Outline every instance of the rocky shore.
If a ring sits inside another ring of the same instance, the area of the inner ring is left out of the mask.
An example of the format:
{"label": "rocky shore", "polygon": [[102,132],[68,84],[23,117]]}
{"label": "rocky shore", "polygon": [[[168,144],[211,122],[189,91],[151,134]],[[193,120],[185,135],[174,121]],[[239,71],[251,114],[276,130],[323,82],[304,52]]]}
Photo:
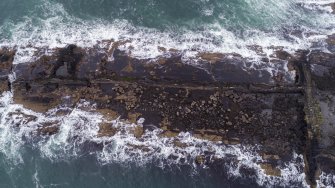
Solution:
{"label": "rocky shore", "polygon": [[[41,113],[62,106],[74,108],[79,101],[84,100],[96,104],[94,111],[103,114],[106,119],[120,119],[135,124],[144,119],[143,126],[137,126],[132,131],[136,138],[141,138],[144,132],[157,128],[162,129],[161,137],[175,137],[181,132],[190,132],[195,138],[231,145],[239,144],[250,145],[261,145],[260,153],[264,161],[261,165],[267,175],[280,177],[281,173],[277,166],[290,159],[293,152],[303,155],[305,160],[305,170],[307,181],[314,188],[321,172],[335,173],[334,111],[335,97],[335,34],[326,39],[328,52],[313,50],[302,50],[291,54],[278,47],[271,57],[264,56],[259,64],[235,54],[199,53],[196,61],[185,62],[176,50],[161,49],[170,55],[153,59],[136,59],[118,48],[118,42],[104,41],[91,48],[83,48],[73,45],[58,49],[53,49],[52,53],[45,54],[42,48],[36,52],[37,59],[23,64],[13,64],[15,49],[0,49],[0,92],[12,91],[14,103],[21,104],[25,107]],[[97,137],[113,137],[119,130],[110,123],[101,123]],[[54,135],[59,131],[59,122],[51,122],[40,126],[39,135]],[[198,156],[196,160],[199,165],[212,163],[206,156]],[[56,113],[61,116],[71,113],[71,111],[60,108]],[[175,140],[175,146],[181,148],[186,147],[182,140]],[[251,46],[257,53],[262,54],[262,49],[257,46]],[[11,83],[9,76],[15,72],[15,81]],[[26,117],[26,121],[34,121],[34,117]],[[23,116],[22,112],[16,112]]]}

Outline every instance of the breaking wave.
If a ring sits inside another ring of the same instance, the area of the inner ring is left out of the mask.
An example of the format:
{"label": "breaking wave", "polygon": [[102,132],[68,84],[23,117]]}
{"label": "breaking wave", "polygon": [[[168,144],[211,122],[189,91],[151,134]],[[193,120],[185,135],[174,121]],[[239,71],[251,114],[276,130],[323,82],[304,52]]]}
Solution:
{"label": "breaking wave", "polygon": [[[334,2],[330,0],[283,0],[279,2],[275,0],[243,0],[236,1],[245,7],[236,9],[227,1],[219,1],[201,0],[199,13],[201,20],[192,19],[181,21],[180,25],[173,24],[169,21],[157,26],[150,22],[128,19],[127,17],[110,14],[106,17],[100,17],[95,12],[85,18],[71,11],[71,1],[66,2],[55,0],[35,0],[34,5],[34,11],[17,19],[0,19],[0,47],[7,46],[17,48],[14,64],[30,62],[39,48],[50,50],[70,44],[74,44],[84,47],[91,47],[104,40],[110,40],[114,42],[123,42],[120,48],[128,52],[131,56],[139,58],[154,58],[165,55],[171,48],[181,52],[184,58],[194,57],[200,52],[237,53],[248,58],[259,58],[259,53],[253,50],[251,46],[261,46],[263,56],[270,56],[276,47],[282,47],[290,53],[298,49],[317,48],[325,50],[322,39],[335,32],[335,15],[331,14],[332,10],[328,4]],[[120,163],[125,164],[134,163],[139,166],[154,163],[162,168],[175,165],[188,165],[196,169],[199,165],[199,157],[210,161],[221,160],[226,161],[227,172],[231,178],[242,177],[244,168],[251,169],[255,172],[255,181],[262,186],[287,186],[308,187],[305,180],[303,156],[294,154],[291,161],[280,165],[281,176],[268,176],[260,165],[264,161],[258,152],[262,146],[226,145],[221,142],[214,142],[197,139],[187,132],[180,133],[176,138],[161,137],[162,130],[157,128],[151,131],[147,131],[138,139],[132,132],[137,126],[141,128],[144,118],[135,123],[126,122],[121,119],[108,120],[101,114],[95,111],[94,104],[82,100],[76,107],[60,106],[44,114],[35,112],[20,105],[13,103],[13,92],[4,92],[0,98],[0,152],[14,165],[24,162],[23,155],[25,148],[28,144],[37,150],[43,158],[53,161],[61,161],[76,158],[88,152],[96,157],[100,164]],[[117,131],[116,135],[109,137],[98,137],[100,123],[110,123]],[[334,175],[322,173],[318,182],[319,188],[334,185]],[[50,136],[40,135],[40,130],[47,123],[60,130],[55,134]],[[39,185],[38,172],[34,173],[34,181]],[[230,16],[230,9],[234,12],[243,12],[243,14]],[[155,2],[159,4],[162,1],[151,1],[155,9]],[[57,114],[61,110],[68,112],[62,115]],[[200,167],[207,168],[207,164],[203,163]],[[108,1],[99,1],[103,5]],[[254,20],[261,16],[262,20]]]}
{"label": "breaking wave", "polygon": [[[250,58],[254,58],[258,56],[256,52],[250,49],[250,46],[261,46],[265,55],[270,56],[274,47],[283,47],[288,51],[293,51],[299,49],[305,49],[317,44],[319,48],[323,48],[323,44],[318,44],[324,38],[335,31],[335,15],[331,14],[331,8],[326,4],[332,2],[328,0],[316,1],[286,0],[282,1],[249,0],[234,2],[236,7],[229,1],[200,1],[204,8],[199,12],[199,19],[193,18],[191,22],[185,21],[179,24],[172,24],[172,20],[161,29],[159,25],[150,27],[134,23],[133,17],[140,16],[143,13],[136,13],[130,18],[123,15],[119,16],[113,10],[109,17],[100,17],[94,14],[88,18],[83,18],[73,12],[83,9],[83,7],[70,8],[75,3],[49,0],[42,0],[33,7],[34,12],[24,16],[16,21],[8,19],[0,26],[0,46],[15,46],[18,50],[18,54],[24,57],[19,62],[27,62],[34,53],[34,48],[50,48],[63,47],[68,44],[76,44],[82,46],[93,46],[99,41],[105,40],[122,41],[126,42],[120,48],[128,51],[132,56],[140,58],[154,58],[165,54],[159,47],[178,50],[186,57],[194,57],[197,53],[202,52],[237,53]],[[160,1],[147,6],[153,11],[159,5]],[[101,12],[108,12],[102,8],[107,1],[101,1]],[[206,22],[202,21],[207,16],[211,16],[210,20]],[[83,1],[84,5],[89,2]],[[121,8],[127,9],[127,6]],[[149,20],[154,18],[145,18]],[[186,22],[188,26],[184,26]]]}
{"label": "breaking wave", "polygon": [[[38,150],[41,156],[46,159],[53,161],[65,161],[78,158],[88,152],[96,157],[102,166],[112,163],[129,164],[134,164],[138,166],[143,166],[153,163],[161,168],[165,168],[170,166],[187,165],[193,167],[195,171],[199,165],[198,157],[211,161],[220,160],[225,161],[225,165],[228,170],[228,175],[232,178],[244,177],[243,169],[250,169],[254,171],[256,175],[255,179],[258,184],[264,186],[279,186],[296,185],[308,187],[305,180],[303,156],[294,154],[291,161],[280,166],[281,175],[277,177],[267,175],[260,165],[264,161],[261,156],[257,153],[262,146],[226,145],[221,142],[215,142],[203,140],[193,137],[191,133],[186,132],[180,133],[176,138],[167,138],[159,136],[162,130],[157,128],[151,131],[147,131],[139,138],[135,137],[132,131],[135,127],[142,126],[144,119],[140,119],[136,124],[127,122],[118,118],[114,120],[107,120],[100,114],[94,111],[94,105],[82,100],[75,108],[63,106],[50,110],[45,114],[38,113],[25,108],[21,105],[13,104],[11,92],[4,92],[0,99],[0,152],[14,165],[18,165],[24,161],[22,155],[27,144]],[[101,122],[108,122],[119,131],[113,137],[98,137],[99,125]],[[39,135],[39,129],[44,125],[49,123],[59,127],[59,132],[50,136]],[[60,116],[56,113],[61,110],[70,110],[68,114]],[[203,163],[201,168],[207,168],[207,164]],[[177,141],[180,145],[175,145]]]}

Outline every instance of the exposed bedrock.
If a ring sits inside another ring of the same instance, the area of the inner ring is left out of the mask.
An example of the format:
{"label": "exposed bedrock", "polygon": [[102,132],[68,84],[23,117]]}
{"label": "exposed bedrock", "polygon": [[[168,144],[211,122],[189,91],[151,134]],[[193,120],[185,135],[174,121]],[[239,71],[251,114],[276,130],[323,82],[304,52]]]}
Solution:
{"label": "exposed bedrock", "polygon": [[10,90],[10,84],[8,75],[11,73],[12,69],[12,65],[14,57],[15,51],[9,49],[3,48],[4,49],[0,49],[0,93]]}
{"label": "exposed bedrock", "polygon": [[[255,63],[236,54],[199,53],[197,62],[184,62],[176,51],[167,56],[154,59],[138,59],[130,56],[116,46],[87,48],[82,48],[72,45],[60,49],[55,49],[52,55],[44,55],[32,62],[14,65],[13,70],[17,78],[11,85],[14,92],[14,102],[36,111],[43,113],[59,106],[75,107],[81,99],[95,103],[98,111],[107,118],[114,119],[118,117],[135,124],[141,117],[145,119],[142,127],[134,128],[133,133],[139,139],[145,131],[158,127],[162,129],[161,137],[174,137],[183,131],[191,132],[194,137],[215,142],[221,141],[225,144],[261,145],[261,154],[265,162],[261,166],[267,174],[280,177],[280,171],[275,167],[290,159],[293,151],[305,156],[307,180],[314,187],[319,171],[334,172],[334,167],[324,161],[331,161],[334,165],[334,127],[334,105],[335,77],[334,54],[317,51],[303,50],[290,54],[279,48],[270,59],[263,58],[261,63]],[[11,71],[14,52],[5,49],[0,51],[1,92],[8,89],[8,75]],[[97,137],[114,136],[118,130],[107,123],[102,123]],[[41,127],[40,132],[43,136],[58,133],[57,123],[51,123]],[[197,159],[199,165],[204,163],[206,158],[200,155]],[[331,35],[328,40],[330,50],[333,44]],[[182,148],[184,143],[176,141],[176,146]],[[261,47],[253,46],[257,52],[262,53]],[[60,116],[71,112],[59,110]]]}
{"label": "exposed bedrock", "polygon": [[[311,98],[308,100],[311,107],[308,109],[315,109],[310,111],[310,112],[314,111],[312,116],[314,119],[310,122],[313,128],[311,131],[312,132],[311,147],[316,149],[311,149],[315,164],[315,173],[316,179],[322,171],[329,174],[335,174],[335,118],[335,107],[334,103],[335,89],[335,54],[319,52],[320,51],[314,51],[309,54],[308,61],[311,69],[310,73],[310,88],[310,92]],[[334,36],[330,36],[328,41],[333,40]],[[335,45],[335,42],[328,45]]]}

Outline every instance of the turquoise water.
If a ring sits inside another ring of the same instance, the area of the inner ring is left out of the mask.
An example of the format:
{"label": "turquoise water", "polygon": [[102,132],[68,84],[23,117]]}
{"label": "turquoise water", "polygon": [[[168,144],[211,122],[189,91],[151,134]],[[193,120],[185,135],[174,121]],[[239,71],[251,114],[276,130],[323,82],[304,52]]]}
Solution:
{"label": "turquoise water", "polygon": [[[10,0],[0,2],[1,13],[0,14],[0,20],[3,25],[7,22],[18,23],[30,18],[36,26],[38,21],[57,16],[61,16],[66,21],[66,17],[71,16],[85,20],[92,20],[101,19],[110,22],[117,19],[126,20],[137,26],[143,26],[152,28],[169,29],[176,29],[184,26],[189,29],[197,29],[216,22],[226,28],[235,29],[255,29],[271,31],[284,27],[290,28],[301,27],[306,27],[315,28],[320,25],[320,14],[310,11],[299,4],[297,0],[283,0],[279,2],[272,0],[190,0],[175,0],[168,1],[162,0],[126,0],[122,1],[114,0],[27,0],[23,2],[18,0]],[[60,7],[65,10],[56,9]]]}
{"label": "turquoise water", "polygon": [[[80,46],[92,46],[101,40],[130,41],[120,48],[139,58],[155,57],[163,55],[157,47],[174,48],[178,50],[187,58],[192,57],[201,51],[226,53],[235,52],[251,58],[257,55],[246,47],[253,45],[259,45],[266,49],[272,46],[282,46],[289,51],[310,47],[328,34],[335,32],[335,15],[330,13],[330,8],[324,5],[333,1],[272,0],[98,0],[0,0],[0,46],[16,47],[17,56],[14,63],[25,63],[32,58],[36,48],[49,48],[62,47],[68,44],[76,44]],[[61,119],[60,133],[49,138],[38,138],[35,133],[40,122],[59,120],[51,114],[42,115],[12,104],[10,94],[6,93],[0,100],[0,188],[64,187],[73,188],[89,187],[102,188],[106,187],[121,188],[141,187],[145,188],[196,187],[212,188],[219,187],[257,187],[274,185],[303,187],[304,181],[303,171],[297,167],[297,161],[287,165],[284,178],[266,177],[255,163],[260,157],[245,147],[223,147],[204,142],[195,143],[202,149],[194,149],[186,152],[185,156],[190,157],[189,162],[182,165],[168,160],[171,155],[183,153],[156,137],[154,133],[148,136],[148,144],[158,154],[154,157],[137,152],[127,154],[127,144],[132,143],[135,138],[119,137],[111,140],[97,139],[96,132],[101,116],[77,111]],[[214,168],[197,167],[192,161],[194,157],[206,151],[207,147],[214,147],[220,157],[236,156],[240,160],[236,163],[229,161]],[[18,109],[24,112],[38,117],[37,122],[26,123],[18,120],[23,117],[12,117],[9,113]],[[84,146],[88,142],[97,144],[93,148]],[[15,124],[20,124],[19,129]]]}

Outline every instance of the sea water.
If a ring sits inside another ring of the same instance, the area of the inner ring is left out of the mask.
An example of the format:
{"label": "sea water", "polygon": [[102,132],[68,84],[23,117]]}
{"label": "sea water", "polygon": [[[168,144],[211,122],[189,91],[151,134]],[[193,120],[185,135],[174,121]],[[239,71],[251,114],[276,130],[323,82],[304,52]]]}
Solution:
{"label": "sea water", "polygon": [[[185,59],[191,58],[200,52],[237,53],[248,58],[257,58],[257,54],[248,47],[254,45],[261,46],[267,55],[271,55],[274,46],[281,46],[286,50],[292,52],[297,49],[318,48],[325,50],[321,41],[328,35],[335,32],[335,17],[329,5],[333,0],[156,0],[0,0],[0,46],[13,47],[18,51],[13,64],[26,63],[34,59],[34,52],[39,48],[51,49],[72,44],[90,48],[100,40],[127,41],[120,47],[136,58],[153,58],[164,55],[158,47],[179,50]],[[144,139],[138,139],[125,131],[110,138],[97,138],[97,133],[104,116],[100,114],[83,110],[83,106],[95,106],[86,101],[81,101],[75,108],[64,106],[60,108],[72,108],[70,114],[60,117],[55,114],[58,109],[49,110],[45,115],[12,103],[12,92],[4,92],[0,98],[0,187],[8,188],[13,187],[70,187],[111,187],[120,188],[141,187],[145,188],[168,187],[253,187],[290,186],[303,187],[307,186],[303,169],[303,156],[294,154],[293,160],[282,165],[282,177],[266,176],[258,164],[262,159],[257,152],[260,146],[246,146],[240,145],[228,146],[194,138],[188,133],[180,133],[178,137],[189,145],[185,149],[176,148],[170,138],[159,138],[160,129],[145,132]],[[215,157],[225,161],[212,167],[195,165],[194,158],[207,152],[212,152]],[[60,121],[60,132],[51,136],[37,136],[38,129],[44,122]],[[116,119],[111,122],[114,126],[125,128],[135,126]],[[332,175],[322,174],[323,180],[319,185],[335,182]],[[145,153],[139,149],[129,149],[130,143],[144,146],[149,150]],[[12,113],[19,112],[36,117],[34,122],[19,114]],[[11,79],[15,80],[15,75],[11,75]]]}

